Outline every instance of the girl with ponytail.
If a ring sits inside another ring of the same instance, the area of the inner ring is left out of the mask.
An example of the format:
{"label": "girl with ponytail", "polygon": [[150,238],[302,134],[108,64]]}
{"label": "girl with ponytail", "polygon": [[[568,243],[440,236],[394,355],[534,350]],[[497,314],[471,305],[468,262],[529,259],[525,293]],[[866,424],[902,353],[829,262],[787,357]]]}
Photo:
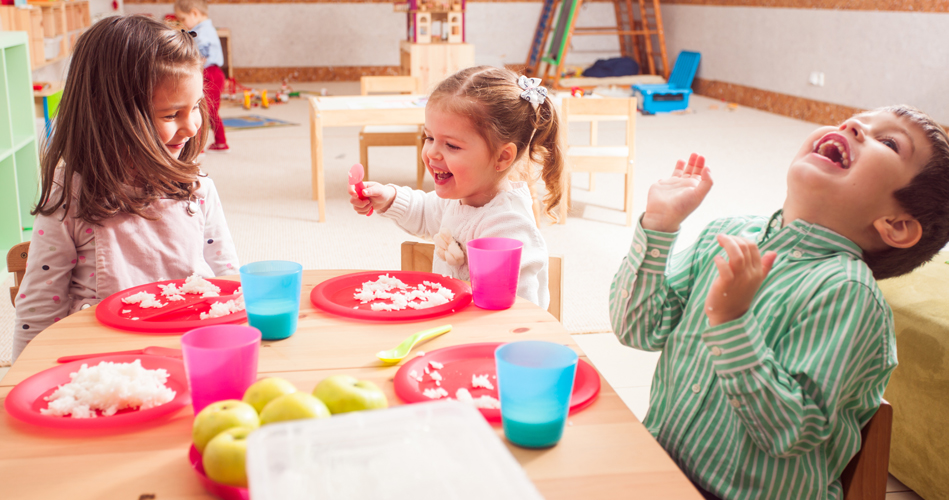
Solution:
{"label": "girl with ponytail", "polygon": [[523,243],[517,295],[546,309],[549,303],[548,284],[548,252],[533,213],[533,187],[537,179],[533,165],[540,165],[539,176],[544,181],[546,190],[542,203],[545,213],[552,217],[561,199],[563,162],[558,116],[545,88],[538,85],[540,80],[518,76],[510,70],[481,66],[463,70],[443,80],[431,95],[426,106],[425,137],[422,159],[435,183],[435,190],[428,193],[402,186],[366,182],[361,194],[350,187],[351,203],[359,214],[367,214],[372,210],[394,220],[403,229],[416,236],[434,240],[436,245],[433,272],[469,280],[465,248],[468,241],[485,237],[503,237],[517,239]]}

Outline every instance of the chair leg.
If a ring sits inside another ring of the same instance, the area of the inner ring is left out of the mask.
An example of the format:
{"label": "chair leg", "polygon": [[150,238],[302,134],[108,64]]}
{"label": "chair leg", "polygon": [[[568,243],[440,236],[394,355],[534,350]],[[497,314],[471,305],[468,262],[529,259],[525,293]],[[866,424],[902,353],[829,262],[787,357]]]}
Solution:
{"label": "chair leg", "polygon": [[633,185],[633,174],[631,168],[627,173],[625,177],[624,202],[624,209],[626,213],[626,226],[628,227],[632,225],[633,221],[632,193]]}
{"label": "chair leg", "polygon": [[364,168],[364,180],[367,181],[369,180],[368,150],[368,147],[365,142],[363,134],[360,134],[359,138],[360,156],[360,164],[362,164]]}
{"label": "chair leg", "polygon": [[562,184],[563,188],[560,204],[560,213],[559,222],[561,224],[566,224],[567,216],[570,204],[571,180],[571,175],[569,171],[564,171]]}
{"label": "chair leg", "polygon": [[588,191],[592,192],[595,188],[595,183],[594,181],[595,177],[595,173],[590,171],[589,176],[589,184]]}

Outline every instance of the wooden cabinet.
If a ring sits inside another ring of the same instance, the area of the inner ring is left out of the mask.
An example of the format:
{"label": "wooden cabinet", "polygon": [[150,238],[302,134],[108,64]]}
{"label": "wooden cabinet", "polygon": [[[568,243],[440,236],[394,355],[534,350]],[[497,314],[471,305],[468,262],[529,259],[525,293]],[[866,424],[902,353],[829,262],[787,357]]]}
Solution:
{"label": "wooden cabinet", "polygon": [[417,77],[419,84],[418,93],[429,94],[443,78],[460,70],[474,65],[474,45],[465,43],[431,43],[423,44],[410,42],[403,40],[400,44],[401,74]]}
{"label": "wooden cabinet", "polygon": [[[72,1],[35,1],[21,7],[9,6],[0,6],[0,26],[5,31],[23,31],[27,32],[31,67],[35,69],[65,59],[70,55],[79,35],[91,24],[89,5],[88,0],[74,0]],[[52,57],[46,57],[48,49]]]}
{"label": "wooden cabinet", "polygon": [[0,114],[0,252],[3,256],[14,245],[30,238],[34,218],[30,212],[38,196],[39,174],[39,161],[32,94],[32,85],[27,33],[23,32],[0,32]]}

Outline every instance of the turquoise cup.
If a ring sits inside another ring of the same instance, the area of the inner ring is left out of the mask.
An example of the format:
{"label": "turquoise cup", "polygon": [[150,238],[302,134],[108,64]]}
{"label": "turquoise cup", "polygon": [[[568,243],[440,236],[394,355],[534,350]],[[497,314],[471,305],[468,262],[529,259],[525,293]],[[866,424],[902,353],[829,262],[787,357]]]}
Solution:
{"label": "turquoise cup", "polygon": [[528,448],[543,448],[555,445],[561,439],[569,410],[578,360],[577,354],[570,348],[560,344],[542,341],[520,341],[502,345],[496,349],[495,355],[502,422],[505,435],[512,444]]}
{"label": "turquoise cup", "polygon": [[302,281],[302,266],[296,262],[272,260],[255,262],[240,267],[241,283],[249,325],[260,330],[263,340],[278,340],[287,338],[296,331],[300,305]]}

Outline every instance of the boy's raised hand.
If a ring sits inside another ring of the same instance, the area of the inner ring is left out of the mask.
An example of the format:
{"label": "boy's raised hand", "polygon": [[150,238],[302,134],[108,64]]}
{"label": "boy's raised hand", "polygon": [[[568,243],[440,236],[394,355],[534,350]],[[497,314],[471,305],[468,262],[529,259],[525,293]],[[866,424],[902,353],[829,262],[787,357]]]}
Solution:
{"label": "boy's raised hand", "polygon": [[396,195],[396,189],[391,186],[385,185],[375,182],[368,181],[364,183],[363,195],[368,199],[361,199],[356,192],[353,185],[349,185],[350,202],[353,206],[356,212],[362,215],[367,214],[371,208],[378,212],[385,212],[391,205]]}
{"label": "boy's raised hand", "polygon": [[705,302],[705,312],[709,320],[709,325],[713,326],[740,318],[747,312],[757,291],[774,264],[777,254],[771,250],[760,256],[756,243],[734,236],[720,234],[717,238],[719,245],[725,249],[728,259],[718,255],[714,260],[720,275],[713,281]]}
{"label": "boy's raised hand", "polygon": [[651,186],[648,192],[646,210],[640,223],[644,229],[666,232],[673,232],[678,231],[681,222],[696,209],[708,193],[713,184],[709,170],[705,165],[705,158],[693,152],[687,163],[679,159],[670,178],[660,180]]}

